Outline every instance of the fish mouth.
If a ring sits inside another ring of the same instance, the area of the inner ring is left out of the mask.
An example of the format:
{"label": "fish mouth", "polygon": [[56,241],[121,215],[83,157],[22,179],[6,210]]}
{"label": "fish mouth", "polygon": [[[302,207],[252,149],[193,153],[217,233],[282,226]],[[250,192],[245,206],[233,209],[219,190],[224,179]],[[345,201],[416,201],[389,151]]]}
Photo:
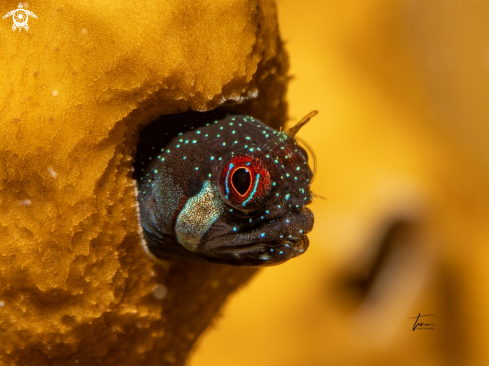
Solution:
{"label": "fish mouth", "polygon": [[233,263],[234,265],[249,266],[270,266],[280,264],[288,260],[299,256],[305,252],[309,245],[309,239],[305,234],[299,237],[291,238],[284,240],[277,240],[252,244],[236,247],[222,247],[213,249],[213,254],[221,258],[226,258],[226,263]]}
{"label": "fish mouth", "polygon": [[[242,266],[267,266],[276,265],[301,255],[308,249],[309,244],[309,240],[306,234],[312,230],[313,224],[313,217],[312,212],[305,207],[302,212],[292,217],[283,217],[279,219],[275,219],[263,224],[260,228],[248,232],[228,234],[211,238],[205,241],[199,251],[206,254],[212,261],[228,264]],[[283,229],[282,231],[277,229],[277,227]]]}

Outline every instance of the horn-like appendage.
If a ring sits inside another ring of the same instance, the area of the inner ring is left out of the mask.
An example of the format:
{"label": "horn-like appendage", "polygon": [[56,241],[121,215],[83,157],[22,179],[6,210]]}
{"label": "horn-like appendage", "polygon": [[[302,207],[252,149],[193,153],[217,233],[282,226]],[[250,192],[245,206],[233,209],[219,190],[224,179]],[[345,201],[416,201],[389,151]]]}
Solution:
{"label": "horn-like appendage", "polygon": [[314,110],[301,119],[297,124],[286,131],[281,132],[274,138],[269,141],[264,147],[264,152],[268,152],[274,149],[274,148],[290,138],[294,138],[294,137],[303,126],[308,123],[311,118],[318,114],[318,110]]}

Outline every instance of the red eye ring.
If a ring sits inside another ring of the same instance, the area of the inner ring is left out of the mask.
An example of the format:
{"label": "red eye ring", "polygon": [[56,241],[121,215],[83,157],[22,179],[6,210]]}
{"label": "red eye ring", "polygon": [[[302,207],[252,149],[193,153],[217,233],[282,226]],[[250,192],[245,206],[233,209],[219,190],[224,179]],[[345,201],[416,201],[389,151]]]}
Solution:
{"label": "red eye ring", "polygon": [[240,154],[230,158],[224,166],[221,172],[218,185],[222,196],[231,206],[244,211],[250,211],[259,207],[270,191],[272,186],[270,173],[266,163],[259,156],[243,155]]}

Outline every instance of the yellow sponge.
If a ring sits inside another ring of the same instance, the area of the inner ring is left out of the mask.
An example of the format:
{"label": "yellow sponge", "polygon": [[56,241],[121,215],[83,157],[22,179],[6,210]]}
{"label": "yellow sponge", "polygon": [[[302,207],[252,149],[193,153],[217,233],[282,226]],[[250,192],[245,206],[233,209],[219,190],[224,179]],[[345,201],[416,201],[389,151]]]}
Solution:
{"label": "yellow sponge", "polygon": [[[68,2],[50,1],[23,3],[24,8],[37,15],[28,19],[29,29],[12,30],[12,16],[0,21],[0,363],[23,365],[141,365],[182,364],[197,337],[208,325],[230,293],[250,278],[255,270],[194,262],[172,262],[156,264],[144,251],[141,243],[132,166],[138,135],[143,126],[158,116],[188,110],[208,110],[223,104],[254,115],[277,128],[286,120],[285,94],[287,62],[279,36],[274,2],[270,0],[149,0],[114,2],[77,0]],[[3,2],[0,11],[5,14],[17,7]]]}

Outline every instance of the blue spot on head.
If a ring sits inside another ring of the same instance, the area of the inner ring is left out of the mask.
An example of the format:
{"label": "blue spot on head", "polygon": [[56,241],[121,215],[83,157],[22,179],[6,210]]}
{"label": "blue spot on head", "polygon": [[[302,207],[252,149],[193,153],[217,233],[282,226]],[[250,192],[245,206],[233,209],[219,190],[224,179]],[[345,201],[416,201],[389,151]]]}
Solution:
{"label": "blue spot on head", "polygon": [[260,238],[264,238],[265,237],[265,233],[261,233],[260,236]]}

